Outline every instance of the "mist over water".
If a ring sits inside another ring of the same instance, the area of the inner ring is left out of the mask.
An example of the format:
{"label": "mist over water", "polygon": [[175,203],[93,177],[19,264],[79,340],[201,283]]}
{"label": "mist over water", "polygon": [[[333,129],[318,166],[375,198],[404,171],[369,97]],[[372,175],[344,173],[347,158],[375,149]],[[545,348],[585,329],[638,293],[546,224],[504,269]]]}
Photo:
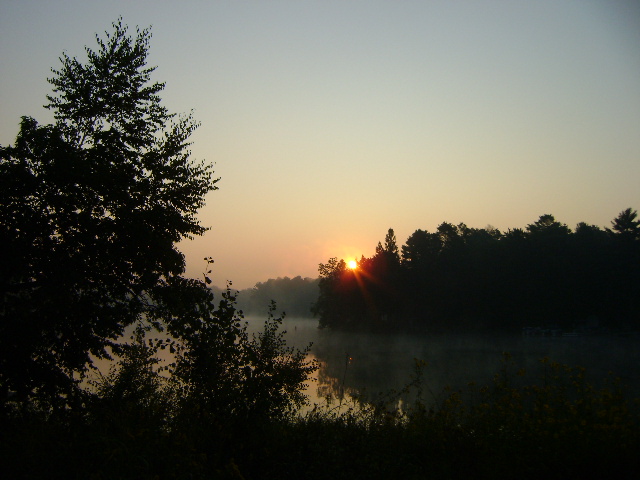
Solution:
{"label": "mist over water", "polygon": [[[514,376],[517,369],[525,368],[527,382],[542,382],[544,372],[543,357],[567,366],[586,368],[586,379],[597,387],[603,384],[606,378],[619,377],[629,388],[629,395],[640,396],[640,337],[624,337],[611,335],[576,337],[529,337],[518,335],[439,334],[435,335],[364,333],[342,332],[317,329],[317,319],[285,318],[283,324],[288,345],[301,349],[313,341],[309,357],[320,361],[320,371],[316,372],[307,392],[312,403],[322,403],[326,394],[331,393],[335,399],[342,394],[365,392],[372,399],[393,389],[399,390],[410,382],[416,359],[428,362],[424,371],[425,401],[442,400],[445,387],[464,390],[471,381],[479,385],[490,385],[494,376],[503,368],[503,352],[510,353],[513,364],[508,367]],[[250,332],[258,332],[265,319],[253,317],[248,319]]]}

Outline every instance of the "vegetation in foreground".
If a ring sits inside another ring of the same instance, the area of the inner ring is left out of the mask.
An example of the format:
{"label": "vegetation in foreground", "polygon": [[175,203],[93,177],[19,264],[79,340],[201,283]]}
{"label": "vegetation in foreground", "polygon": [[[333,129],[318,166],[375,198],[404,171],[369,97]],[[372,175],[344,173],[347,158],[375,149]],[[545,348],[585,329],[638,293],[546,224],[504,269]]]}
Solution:
{"label": "vegetation in foreground", "polygon": [[[389,395],[388,401],[370,405],[363,397],[352,397],[338,410],[336,406],[320,405],[303,415],[297,415],[293,403],[283,404],[257,393],[268,409],[216,409],[217,403],[186,401],[174,380],[158,373],[155,345],[137,336],[127,347],[118,367],[95,383],[83,409],[49,414],[32,405],[3,417],[2,454],[4,472],[13,472],[16,478],[180,478],[269,479],[294,478],[317,479],[340,478],[545,478],[636,478],[640,462],[640,419],[637,401],[628,400],[619,381],[613,378],[599,389],[584,381],[584,369],[573,368],[542,359],[545,368],[543,377],[532,380],[505,355],[503,366],[490,386],[470,385],[462,391],[444,391],[433,397],[421,378],[425,365],[417,361],[414,381],[402,392]],[[397,398],[411,390],[416,399],[410,406],[398,404]],[[235,400],[247,401],[256,397],[246,396]]]}

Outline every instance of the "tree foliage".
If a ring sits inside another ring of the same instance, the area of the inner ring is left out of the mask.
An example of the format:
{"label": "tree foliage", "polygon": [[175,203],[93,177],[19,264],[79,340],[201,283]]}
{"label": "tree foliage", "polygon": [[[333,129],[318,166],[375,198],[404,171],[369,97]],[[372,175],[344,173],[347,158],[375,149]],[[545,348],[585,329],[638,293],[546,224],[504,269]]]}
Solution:
{"label": "tree foliage", "polygon": [[635,211],[630,208],[621,212],[612,222],[612,230],[606,230],[581,222],[574,231],[547,213],[523,229],[511,229],[503,234],[492,226],[480,229],[443,222],[433,233],[420,229],[415,231],[401,248],[402,258],[399,264],[394,263],[395,237],[391,228],[387,234],[384,248],[379,241],[374,257],[361,259],[356,270],[346,270],[337,258],[320,266],[320,293],[315,310],[320,319],[320,326],[342,329],[423,329],[439,331],[448,330],[517,330],[524,326],[553,326],[567,330],[578,328],[589,319],[598,319],[602,328],[637,329],[640,325],[640,318],[633,300],[640,295],[640,225]]}
{"label": "tree foliage", "polygon": [[0,268],[3,307],[0,311],[0,381],[5,397],[10,390],[22,397],[69,395],[92,357],[105,357],[126,326],[144,318],[152,322],[166,321],[171,316],[169,295],[181,291],[185,295],[184,258],[175,245],[179,240],[202,234],[206,229],[196,220],[196,212],[204,203],[206,194],[217,188],[211,164],[191,160],[188,140],[197,125],[190,115],[180,116],[168,112],[158,96],[165,84],[151,82],[152,69],[146,66],[151,32],[138,29],[133,37],[119,19],[104,39],[96,35],[98,50],[86,49],[87,59],[84,63],[63,53],[60,67],[48,81],[54,86],[48,105],[57,121],[52,125],[39,125],[35,119],[24,117],[14,146],[0,147],[0,250],[3,256]]}
{"label": "tree foliage", "polygon": [[[229,285],[216,304],[207,271],[202,280],[184,278],[184,258],[174,244],[205,231],[195,217],[207,193],[217,188],[211,165],[191,160],[187,141],[197,125],[189,115],[180,117],[168,112],[158,97],[165,84],[150,82],[154,68],[145,67],[151,31],[138,29],[132,37],[119,19],[104,39],[97,37],[98,51],[86,48],[86,64],[63,54],[61,67],[49,81],[55,86],[47,107],[55,111],[56,124],[41,126],[31,118],[24,118],[15,146],[0,147],[0,219],[1,274],[3,306],[0,310],[0,370],[1,404],[7,411],[25,406],[57,415],[68,410],[86,418],[80,429],[91,428],[108,443],[120,435],[134,438],[137,431],[154,432],[155,436],[175,433],[189,425],[217,425],[285,418],[307,401],[302,388],[316,364],[306,360],[307,351],[286,347],[280,318],[275,317],[273,303],[262,333],[250,337]],[[114,351],[119,359],[107,374],[98,372],[87,391],[79,382],[95,358],[109,358]],[[122,341],[126,326],[136,326],[129,344]],[[165,332],[161,338],[149,338],[152,328]],[[162,353],[169,354],[169,365],[160,359]],[[208,268],[214,259],[204,258]]]}
{"label": "tree foliage", "polygon": [[315,363],[306,360],[308,349],[300,350],[287,346],[281,329],[282,318],[274,315],[276,307],[273,302],[262,332],[250,336],[239,312],[236,308],[236,297],[228,287],[213,314],[214,322],[209,317],[193,318],[177,324],[170,332],[179,340],[171,340],[169,344],[176,349],[176,364],[170,369],[172,386],[177,389],[178,407],[183,423],[214,418],[218,424],[231,418],[237,421],[261,421],[265,419],[283,418],[296,412],[306,401],[303,390],[309,374],[316,369]]}
{"label": "tree foliage", "polygon": [[612,222],[612,230],[618,235],[626,241],[636,241],[640,240],[640,220],[637,220],[637,211],[627,208],[618,215]]}

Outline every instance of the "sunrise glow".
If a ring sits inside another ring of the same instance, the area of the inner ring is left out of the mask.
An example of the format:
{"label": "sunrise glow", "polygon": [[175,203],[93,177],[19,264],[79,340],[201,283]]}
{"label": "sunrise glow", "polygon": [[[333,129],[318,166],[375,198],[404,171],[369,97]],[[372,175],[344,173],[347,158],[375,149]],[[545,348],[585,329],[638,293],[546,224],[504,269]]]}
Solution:
{"label": "sunrise glow", "polygon": [[354,260],[349,260],[347,263],[348,268],[353,270],[357,268],[357,262]]}
{"label": "sunrise glow", "polygon": [[[640,28],[638,2],[577,2],[545,0],[534,2],[451,2],[444,0],[404,2],[196,2],[162,2],[162,8],[149,9],[146,2],[57,2],[36,0],[0,3],[2,86],[0,93],[0,146],[13,145],[25,114],[43,125],[53,121],[53,112],[42,108],[52,91],[46,79],[58,67],[61,52],[84,59],[83,45],[94,46],[94,34],[102,34],[121,15],[131,31],[152,26],[149,66],[157,66],[152,81],[167,82],[161,98],[170,111],[192,113],[200,126],[192,135],[191,159],[215,164],[215,176],[222,179],[197,214],[205,235],[182,239],[177,249],[185,256],[186,278],[202,279],[203,258],[213,256],[212,284],[224,289],[229,279],[240,291],[277,277],[318,277],[318,265],[333,257],[346,260],[372,256],[389,228],[394,228],[399,249],[417,229],[434,232],[442,222],[474,228],[523,229],[547,212],[573,229],[579,221],[605,228],[622,209],[640,207],[637,179],[640,175]],[[363,275],[364,264],[354,270]]]}

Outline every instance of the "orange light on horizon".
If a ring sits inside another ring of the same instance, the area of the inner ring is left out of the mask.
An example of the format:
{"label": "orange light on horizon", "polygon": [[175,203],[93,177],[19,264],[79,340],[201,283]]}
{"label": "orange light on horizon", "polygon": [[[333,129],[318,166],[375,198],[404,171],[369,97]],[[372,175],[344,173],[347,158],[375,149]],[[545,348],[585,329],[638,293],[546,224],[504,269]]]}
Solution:
{"label": "orange light on horizon", "polygon": [[357,262],[354,260],[349,260],[347,263],[348,268],[352,270],[356,269],[357,267]]}

